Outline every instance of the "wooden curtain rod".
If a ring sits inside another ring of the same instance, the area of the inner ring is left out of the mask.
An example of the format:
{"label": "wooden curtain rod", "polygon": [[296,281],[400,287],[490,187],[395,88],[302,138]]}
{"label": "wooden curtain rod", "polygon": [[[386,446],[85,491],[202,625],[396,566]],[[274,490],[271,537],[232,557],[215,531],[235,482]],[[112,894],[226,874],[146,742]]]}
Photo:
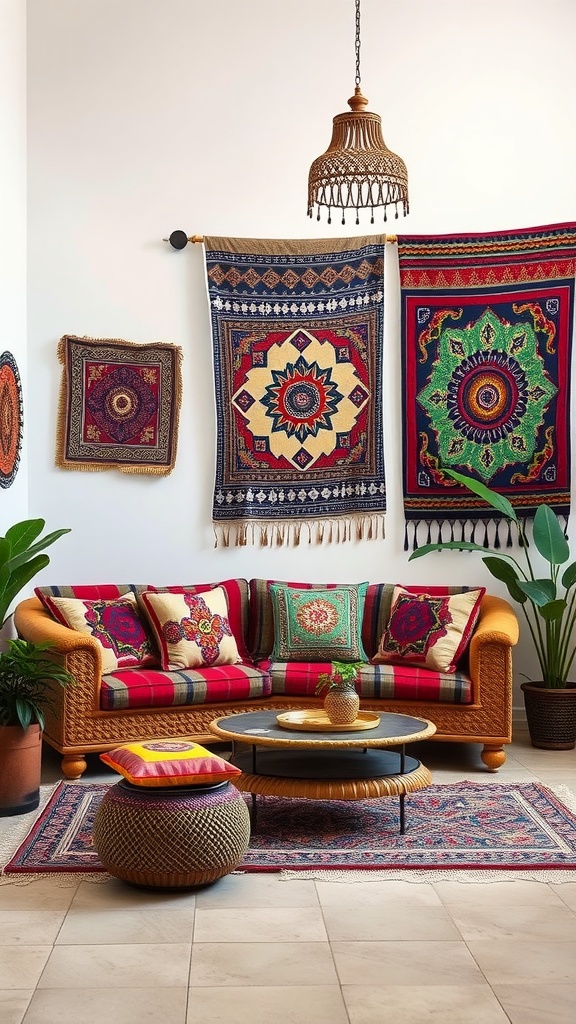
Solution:
{"label": "wooden curtain rod", "polygon": [[[184,231],[177,230],[171,233],[171,236],[162,240],[170,242],[173,248],[178,249],[183,249],[189,243],[204,243],[204,236],[198,235],[187,236]],[[393,244],[397,242],[397,235],[385,235],[385,242]]]}

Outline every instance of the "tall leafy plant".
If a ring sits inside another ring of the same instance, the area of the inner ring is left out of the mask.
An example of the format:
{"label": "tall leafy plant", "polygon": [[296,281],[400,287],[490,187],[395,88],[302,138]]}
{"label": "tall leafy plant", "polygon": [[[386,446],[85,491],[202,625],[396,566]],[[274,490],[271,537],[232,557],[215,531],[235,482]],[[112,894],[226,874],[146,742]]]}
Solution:
{"label": "tall leafy plant", "polygon": [[0,629],[9,618],[8,611],[14,599],[33,577],[50,563],[49,557],[41,552],[65,534],[70,532],[69,528],[60,529],[41,537],[45,524],[42,518],[19,522],[8,529],[4,537],[0,537]]}
{"label": "tall leafy plant", "polygon": [[[576,562],[569,562],[571,556],[567,539],[555,513],[547,504],[539,506],[533,519],[531,540],[525,527],[507,498],[473,478],[445,468],[445,473],[483,500],[509,522],[512,529],[516,531],[519,548],[518,558],[512,554],[495,552],[473,542],[455,541],[427,544],[416,549],[410,557],[410,561],[433,551],[452,549],[483,552],[482,560],[491,574],[505,585],[511,598],[521,605],[534,645],[539,663],[543,686],[547,688],[566,688],[576,651]],[[531,545],[548,565],[547,576],[537,575],[531,559]]]}

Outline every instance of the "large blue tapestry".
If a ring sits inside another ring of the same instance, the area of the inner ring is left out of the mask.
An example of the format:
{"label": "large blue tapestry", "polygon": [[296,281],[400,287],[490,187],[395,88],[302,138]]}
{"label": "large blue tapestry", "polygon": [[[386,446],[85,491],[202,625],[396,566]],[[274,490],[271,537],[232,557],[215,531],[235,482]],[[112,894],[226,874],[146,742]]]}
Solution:
{"label": "large blue tapestry", "polygon": [[314,542],[383,537],[385,504],[382,416],[382,367],[384,235],[363,238],[328,240],[272,240],[204,238],[212,330],[217,418],[217,452],[213,515],[217,543],[227,545]]}

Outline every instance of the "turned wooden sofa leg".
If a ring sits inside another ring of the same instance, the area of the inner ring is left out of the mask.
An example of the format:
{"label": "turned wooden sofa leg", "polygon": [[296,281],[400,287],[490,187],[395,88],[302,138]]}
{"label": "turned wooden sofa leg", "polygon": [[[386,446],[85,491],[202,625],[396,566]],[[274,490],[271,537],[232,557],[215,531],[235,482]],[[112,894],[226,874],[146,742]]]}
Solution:
{"label": "turned wooden sofa leg", "polygon": [[87,762],[83,754],[68,754],[63,757],[61,764],[61,768],[63,773],[67,779],[74,780],[79,779],[85,771],[87,767]]}
{"label": "turned wooden sofa leg", "polygon": [[505,763],[506,754],[502,745],[498,746],[487,744],[485,744],[481,753],[481,758],[483,762],[490,771],[496,771]]}

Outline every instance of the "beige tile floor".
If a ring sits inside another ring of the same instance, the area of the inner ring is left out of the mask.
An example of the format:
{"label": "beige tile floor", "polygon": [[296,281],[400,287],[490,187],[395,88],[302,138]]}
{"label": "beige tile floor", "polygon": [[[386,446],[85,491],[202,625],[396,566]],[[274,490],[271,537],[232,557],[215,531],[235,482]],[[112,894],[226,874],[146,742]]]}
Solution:
{"label": "beige tile floor", "polygon": [[[338,882],[300,879],[281,881],[276,874],[228,875],[206,889],[180,894],[145,893],[113,879],[102,884],[83,881],[62,888],[54,876],[26,885],[0,885],[0,1024],[100,1024],[107,1019],[132,1024],[319,1024],[418,1024],[445,1020],[453,1024],[572,1024],[576,1016],[576,882],[554,883],[520,880],[485,883],[384,881]],[[470,779],[493,785],[498,779],[539,780],[551,785],[567,785],[576,794],[576,752],[546,752],[532,748],[524,731],[517,727],[505,767],[496,775],[483,772],[477,747],[430,743],[421,745],[419,755],[430,766],[436,783]],[[45,753],[44,782],[58,778],[60,762],[52,752]],[[96,757],[84,778],[95,781],[107,774]],[[0,819],[0,832],[8,830],[15,819]]]}

